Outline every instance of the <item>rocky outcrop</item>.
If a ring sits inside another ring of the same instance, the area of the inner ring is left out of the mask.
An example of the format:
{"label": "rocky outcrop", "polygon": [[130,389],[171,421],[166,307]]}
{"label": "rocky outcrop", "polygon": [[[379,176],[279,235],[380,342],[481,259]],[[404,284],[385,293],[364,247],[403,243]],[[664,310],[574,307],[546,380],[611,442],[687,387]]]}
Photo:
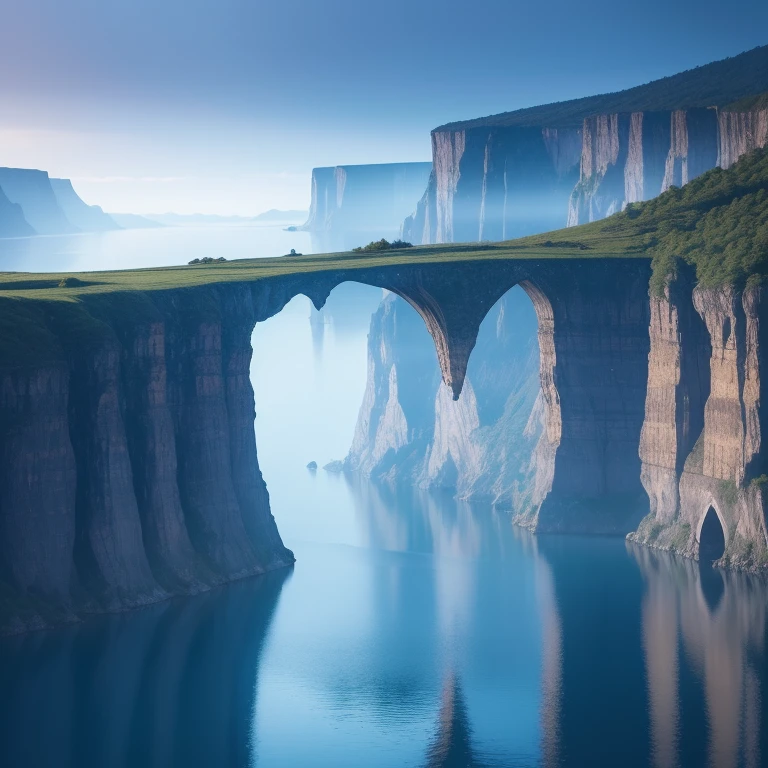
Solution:
{"label": "rocky outcrop", "polygon": [[69,179],[61,179],[51,178],[50,182],[59,206],[70,223],[82,231],[90,232],[114,230],[120,228],[117,223],[98,206],[94,205],[87,205],[76,193]]}
{"label": "rocky outcrop", "polygon": [[0,581],[1,631],[17,631],[73,619],[88,612],[115,611],[155,602],[171,595],[193,593],[230,580],[271,570],[293,562],[292,554],[282,544],[269,508],[267,490],[258,468],[253,421],[255,414],[249,370],[251,356],[250,335],[260,312],[249,287],[237,290],[170,292],[147,299],[145,294],[71,306],[52,305],[42,321],[50,362],[4,369],[0,377]]}
{"label": "rocky outcrop", "polygon": [[67,218],[59,204],[47,172],[38,170],[7,168],[0,168],[0,188],[8,199],[22,208],[24,217],[35,233],[40,235],[67,234],[79,231],[77,227]]}
{"label": "rocky outcrop", "polygon": [[394,239],[398,236],[403,218],[413,210],[427,183],[431,168],[431,163],[392,163],[392,164],[340,166],[313,169],[310,213],[303,229],[310,232],[313,242],[313,250],[321,252],[343,251],[383,238]]}
{"label": "rocky outcrop", "polygon": [[763,147],[768,143],[768,107],[757,107],[743,111],[721,110],[718,115],[720,143],[719,148],[718,166],[725,169],[730,167],[743,155],[755,149]]}
{"label": "rocky outcrop", "polygon": [[[507,295],[487,315],[468,365],[461,396],[454,403],[446,387],[437,383],[431,365],[412,363],[410,349],[418,348],[419,330],[410,328],[404,307],[389,299],[374,319],[370,335],[368,384],[355,438],[345,466],[382,479],[403,480],[429,487],[452,487],[462,498],[487,498],[514,511],[517,522],[539,531],[583,531],[625,534],[634,529],[647,511],[648,502],[640,482],[640,463],[636,452],[643,420],[648,351],[647,262],[586,261],[572,273],[570,265],[551,265],[495,281],[502,290],[506,279],[522,286],[529,298]],[[531,344],[535,312],[539,345]],[[411,381],[419,384],[419,397],[411,396]],[[431,385],[425,398],[423,383]],[[417,359],[429,359],[423,351]]]}
{"label": "rocky outcrop", "polygon": [[427,488],[448,488],[464,499],[488,499],[501,507],[521,511],[527,507],[524,497],[529,488],[528,476],[534,469],[531,456],[541,431],[541,409],[534,409],[538,391],[538,351],[536,343],[536,319],[531,303],[520,288],[514,288],[497,302],[482,322],[460,398],[454,402],[450,389],[441,382],[432,342],[416,312],[397,296],[389,295],[372,318],[368,346],[368,379],[353,443],[344,465],[347,470],[392,483],[405,483]]}
{"label": "rocky outcrop", "polygon": [[724,551],[716,553],[722,563],[753,569],[768,565],[768,540],[764,498],[766,462],[762,442],[766,429],[765,396],[765,288],[758,285],[739,290],[731,286],[715,289],[694,288],[680,280],[669,285],[666,296],[651,299],[661,319],[651,327],[651,350],[649,365],[656,387],[649,387],[641,448],[643,479],[652,501],[651,512],[631,538],[636,541],[698,558],[707,516],[721,526]]}

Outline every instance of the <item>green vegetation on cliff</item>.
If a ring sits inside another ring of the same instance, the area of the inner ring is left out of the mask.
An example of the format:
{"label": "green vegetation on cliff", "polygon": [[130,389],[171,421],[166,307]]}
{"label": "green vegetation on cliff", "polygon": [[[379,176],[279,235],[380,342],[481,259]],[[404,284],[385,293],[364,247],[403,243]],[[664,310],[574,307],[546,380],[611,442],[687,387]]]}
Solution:
{"label": "green vegetation on cliff", "polygon": [[438,127],[435,131],[454,131],[482,127],[539,126],[553,128],[579,128],[585,118],[598,114],[625,113],[639,111],[657,111],[725,106],[768,90],[768,46],[762,46],[740,54],[623,91],[527,108],[471,120],[454,122]]}
{"label": "green vegetation on cliff", "polygon": [[[680,189],[673,188],[652,201],[628,206],[625,211],[598,222],[507,242],[422,246],[393,250],[221,261],[187,266],[107,272],[82,273],[76,276],[60,274],[0,273],[0,366],[19,365],[64,357],[48,328],[71,328],[76,345],[97,341],[109,329],[99,318],[124,318],[127,323],[156,314],[153,296],[158,292],[177,291],[231,283],[246,283],[318,273],[408,265],[446,264],[490,260],[589,260],[599,258],[653,258],[652,290],[660,294],[680,259],[694,267],[699,283],[708,287],[724,284],[742,285],[768,276],[768,150],[760,150],[745,156],[729,170],[713,169]],[[201,316],[216,310],[210,292],[200,291],[191,306]]]}

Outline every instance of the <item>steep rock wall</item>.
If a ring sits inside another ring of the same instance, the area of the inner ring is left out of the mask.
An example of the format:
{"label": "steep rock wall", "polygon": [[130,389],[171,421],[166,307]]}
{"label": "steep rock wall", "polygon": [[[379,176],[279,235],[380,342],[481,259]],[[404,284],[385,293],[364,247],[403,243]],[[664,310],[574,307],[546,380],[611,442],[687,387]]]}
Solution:
{"label": "steep rock wall", "polygon": [[0,188],[0,237],[16,237],[29,236],[35,234],[34,230],[25,218],[21,206],[11,201]]}
{"label": "steep rock wall", "polygon": [[638,202],[657,196],[673,185],[681,186],[718,163],[719,127],[716,109],[693,109],[669,111],[603,115],[585,119],[580,178],[569,203],[568,226],[604,218],[622,209],[629,203]]}
{"label": "steep rock wall", "polygon": [[387,482],[414,484],[426,488],[448,488],[464,499],[489,499],[500,506],[520,512],[527,511],[526,494],[532,485],[527,478],[535,469],[530,458],[541,432],[541,409],[534,409],[538,392],[538,351],[536,343],[536,319],[531,303],[520,288],[514,288],[493,307],[482,323],[460,398],[454,402],[450,389],[442,384],[432,342],[420,318],[402,299],[390,294],[372,318],[368,347],[368,380],[353,442],[344,467]]}
{"label": "steep rock wall", "polygon": [[67,234],[79,231],[77,227],[67,218],[58,202],[48,175],[46,171],[10,168],[0,168],[0,188],[8,199],[21,207],[25,218],[35,233],[43,235],[60,234]]}
{"label": "steep rock wall", "polygon": [[433,162],[434,170],[427,189],[414,214],[405,220],[402,231],[404,239],[417,243],[438,243],[508,239],[564,226],[568,197],[577,180],[581,140],[579,130],[530,127],[512,127],[458,131],[437,131],[432,134]]}
{"label": "steep rock wall", "polygon": [[265,311],[257,302],[275,300],[267,291],[255,301],[250,288],[224,291],[168,292],[152,300],[124,298],[114,304],[97,299],[76,308],[51,305],[43,319],[51,363],[6,370],[0,376],[0,528],[0,631],[15,631],[52,624],[91,612],[115,611],[155,602],[174,594],[194,593],[220,583],[293,563],[292,553],[283,546],[270,511],[267,490],[258,468],[253,421],[255,413],[249,374],[251,330]]}
{"label": "steep rock wall", "polygon": [[58,204],[69,222],[80,230],[88,232],[95,231],[106,231],[120,228],[115,221],[98,206],[94,205],[87,205],[76,193],[69,179],[50,178],[50,182]]}
{"label": "steep rock wall", "polygon": [[[679,288],[673,284],[664,298],[652,298],[666,318],[690,317],[692,305],[700,319],[692,333],[669,333],[663,341],[664,329],[652,326],[650,366],[666,383],[654,393],[649,389],[641,450],[644,482],[652,500],[651,512],[631,539],[698,558],[702,525],[711,507],[716,514],[723,531],[726,549],[720,563],[749,568],[763,567],[768,561],[768,538],[763,493],[766,464],[762,440],[767,428],[764,400],[766,327],[765,322],[765,287],[754,286],[741,290],[727,286],[719,289]],[[686,435],[679,427],[685,425],[685,418],[677,422],[678,430],[672,428],[672,412],[690,411],[690,424],[696,426]],[[664,422],[672,435],[662,441],[658,423]],[[684,375],[686,356],[696,361]],[[677,360],[677,373],[668,363]],[[660,443],[666,443],[666,451],[659,450]]]}
{"label": "steep rock wall", "polygon": [[458,130],[439,130],[432,133],[433,173],[415,212],[403,221],[402,236],[413,243],[441,243],[508,239],[602,219],[633,203],[653,198],[673,186],[681,186],[713,167],[729,168],[744,153],[765,146],[768,139],[768,109],[758,108],[737,111],[708,108],[599,114],[585,118],[580,129],[571,127],[479,126]]}
{"label": "steep rock wall", "polygon": [[[372,475],[432,486],[452,487],[463,497],[485,497],[514,509],[517,522],[540,531],[583,531],[625,534],[637,527],[649,504],[640,482],[640,464],[637,451],[643,419],[649,350],[647,288],[650,270],[644,259],[620,264],[610,261],[574,266],[554,264],[537,273],[535,281],[521,276],[516,280],[529,296],[521,306],[535,309],[538,332],[540,397],[535,396],[535,351],[530,359],[532,324],[521,337],[510,334],[507,344],[490,333],[487,349],[481,335],[469,361],[468,384],[456,403],[440,384],[426,403],[422,401],[418,413],[422,420],[417,434],[409,435],[407,409],[402,409],[405,419],[389,405],[393,397],[392,370],[406,345],[392,335],[382,344],[383,335],[372,328],[368,387],[354,444],[346,466]],[[400,403],[408,370],[396,369],[397,398]],[[510,313],[511,330],[525,327]],[[490,313],[491,327],[497,320],[501,303]],[[430,403],[434,403],[434,419],[427,421]],[[429,380],[427,369],[420,378]]]}
{"label": "steep rock wall", "polygon": [[303,228],[311,233],[314,250],[323,252],[347,250],[380,238],[395,239],[399,233],[402,220],[414,208],[426,185],[432,167],[430,163],[394,163],[375,165],[355,165],[313,169],[312,176],[311,205],[308,219]]}

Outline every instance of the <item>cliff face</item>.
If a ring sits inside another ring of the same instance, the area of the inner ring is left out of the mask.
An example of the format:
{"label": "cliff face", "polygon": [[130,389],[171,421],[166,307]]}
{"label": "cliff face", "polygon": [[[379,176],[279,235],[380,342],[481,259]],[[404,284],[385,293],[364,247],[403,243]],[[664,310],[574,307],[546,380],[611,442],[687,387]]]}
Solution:
{"label": "cliff face", "polygon": [[[76,315],[58,313],[54,305],[45,320],[52,360],[45,365],[4,371],[0,376],[0,541],[0,602],[4,632],[42,626],[93,611],[113,611],[154,602],[172,594],[196,592],[222,582],[288,565],[294,558],[282,544],[269,508],[267,490],[258,468],[253,422],[255,411],[249,375],[251,334],[259,310],[249,289],[220,293],[213,289],[204,296],[170,292],[153,303],[126,304],[124,313],[103,314],[98,302]],[[82,327],[91,328],[83,343]]]}
{"label": "cliff face", "polygon": [[98,206],[87,205],[76,193],[69,179],[57,179],[51,178],[50,182],[59,206],[70,223],[82,231],[106,231],[120,228],[115,221]]}
{"label": "cliff face", "polygon": [[26,220],[35,233],[43,235],[58,234],[67,234],[79,231],[67,218],[58,202],[48,175],[46,171],[9,168],[0,168],[0,188],[11,202],[20,206]]}
{"label": "cliff face", "polygon": [[[542,272],[536,282],[525,280],[496,303],[483,320],[469,363],[461,396],[453,402],[449,388],[439,382],[427,339],[415,315],[400,301],[389,297],[373,319],[369,339],[369,377],[354,442],[344,466],[375,478],[452,489],[462,498],[484,498],[513,511],[516,522],[539,531],[582,531],[626,534],[637,526],[648,508],[641,482],[637,447],[643,420],[648,351],[647,263],[606,264],[571,268],[563,263]],[[476,289],[483,292],[478,275]]]}
{"label": "cliff face", "polygon": [[579,129],[556,129],[518,126],[507,128],[476,128],[459,131],[437,131],[432,134],[433,162],[434,169],[427,189],[414,214],[403,223],[403,238],[415,243],[438,243],[509,239],[565,226],[568,196],[577,180],[581,141]]}
{"label": "cliff face", "polygon": [[313,169],[311,203],[309,217],[303,228],[311,233],[314,250],[324,252],[347,250],[383,237],[391,240],[397,237],[404,217],[413,210],[427,183],[431,168],[431,163],[396,163],[392,164],[342,166]]}
{"label": "cliff face", "polygon": [[415,243],[438,243],[504,240],[598,220],[623,209],[629,203],[651,199],[673,186],[681,186],[713,167],[729,168],[741,155],[766,145],[768,138],[768,109],[762,108],[741,111],[696,108],[692,109],[601,114],[584,118],[581,128],[508,126],[474,127],[457,131],[436,130],[432,135],[434,172],[416,210],[403,224],[403,238]]}
{"label": "cliff face", "polygon": [[522,480],[532,471],[531,455],[541,430],[540,409],[533,413],[538,391],[538,357],[536,345],[535,316],[530,301],[519,288],[513,289],[496,303],[482,323],[460,398],[454,402],[451,391],[442,381],[430,338],[416,312],[401,299],[390,294],[372,317],[368,348],[368,380],[352,446],[344,467],[387,482],[413,484],[425,488],[448,488],[464,499],[488,499],[507,508],[521,509]]}
{"label": "cliff face", "polygon": [[764,287],[706,289],[694,288],[680,279],[668,287],[666,297],[651,299],[659,318],[651,327],[651,351],[649,362],[653,387],[649,387],[641,448],[644,482],[652,501],[651,513],[631,538],[642,543],[698,557],[707,515],[712,510],[722,530],[725,551],[716,553],[722,563],[751,568],[764,566],[768,561],[768,537],[763,492],[766,467],[762,442],[767,429],[764,396],[766,365],[765,291]]}
{"label": "cliff face", "polygon": [[34,230],[24,217],[23,211],[18,204],[11,202],[0,187],[0,237],[16,237],[29,236],[34,234]]}
{"label": "cliff face", "polygon": [[583,142],[580,178],[569,203],[568,225],[572,226],[606,217],[632,203],[650,199],[674,186],[681,186],[713,167],[729,168],[742,155],[752,150],[765,146],[768,135],[768,109],[757,109],[738,112],[710,109],[691,109],[662,112],[640,112],[597,116],[584,121]]}

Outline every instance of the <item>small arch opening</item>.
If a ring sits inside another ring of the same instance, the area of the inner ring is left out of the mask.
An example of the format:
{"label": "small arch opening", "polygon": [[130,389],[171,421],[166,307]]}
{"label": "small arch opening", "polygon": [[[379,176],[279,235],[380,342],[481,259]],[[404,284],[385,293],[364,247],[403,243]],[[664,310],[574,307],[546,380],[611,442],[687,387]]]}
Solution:
{"label": "small arch opening", "polygon": [[723,348],[727,345],[731,335],[731,319],[728,317],[726,317],[723,324]]}
{"label": "small arch opening", "polygon": [[725,536],[723,528],[718,515],[714,508],[710,505],[702,525],[699,540],[699,560],[711,562],[722,557],[725,550]]}

